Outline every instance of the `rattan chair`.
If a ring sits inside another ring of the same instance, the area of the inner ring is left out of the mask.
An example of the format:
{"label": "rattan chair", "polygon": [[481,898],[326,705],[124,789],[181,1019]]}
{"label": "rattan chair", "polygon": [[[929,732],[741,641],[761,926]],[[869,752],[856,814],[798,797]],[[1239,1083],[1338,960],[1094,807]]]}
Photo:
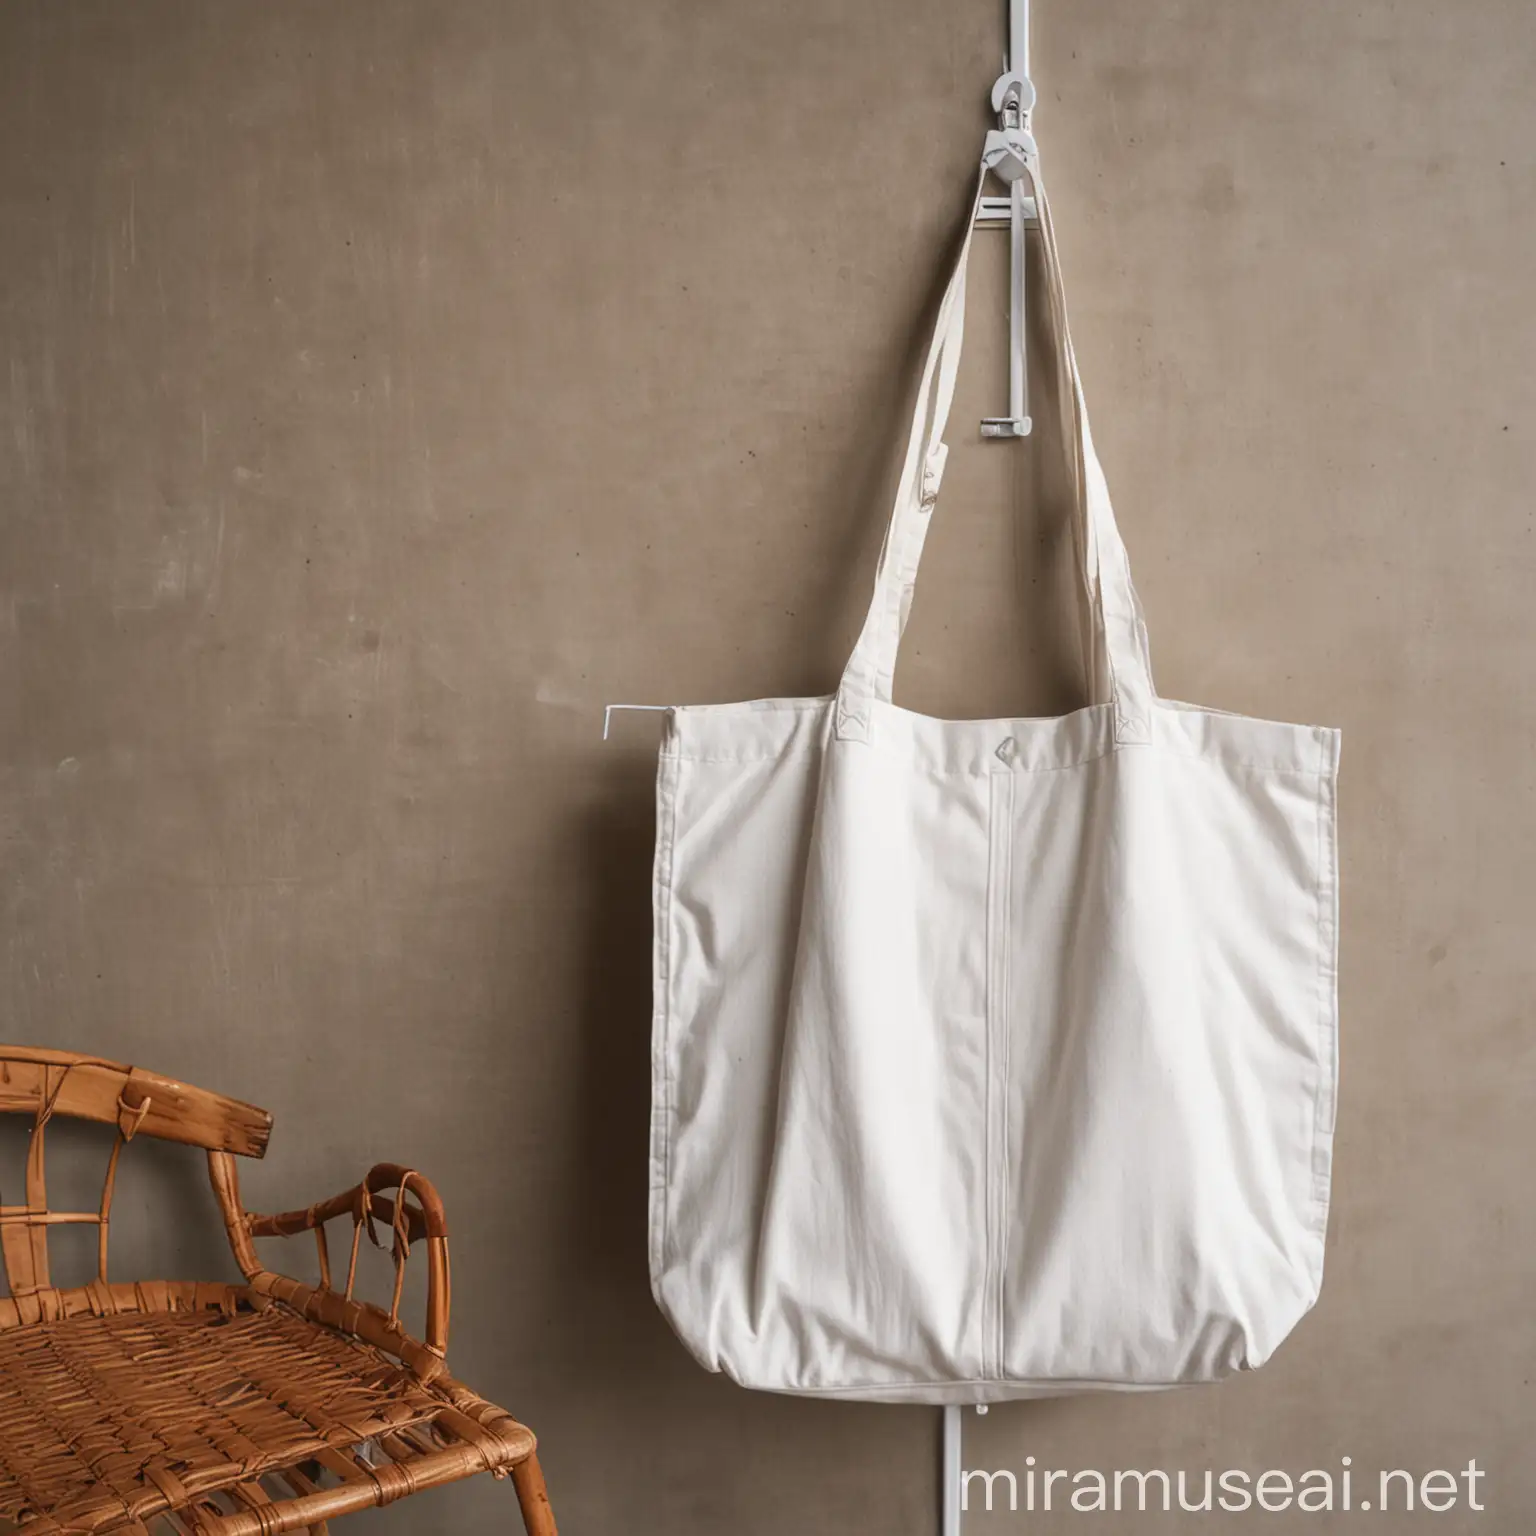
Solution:
{"label": "rattan chair", "polygon": [[[450,1269],[443,1207],[432,1185],[416,1171],[380,1164],[355,1188],[307,1209],[274,1216],[252,1215],[241,1206],[234,1155],[262,1156],[272,1123],[266,1111],[142,1070],[65,1052],[0,1046],[0,1110],[32,1115],[23,1204],[0,1204],[0,1245],[11,1294],[0,1302],[0,1524],[31,1536],[116,1532],[243,1536],[327,1530],[326,1520],[486,1471],[514,1482],[528,1536],[556,1536],[531,1431],[446,1374]],[[108,1280],[106,1259],[113,1189],[121,1150],[138,1134],[207,1149],[211,1181],[244,1284]],[[50,1119],[63,1115],[117,1126],[96,1212],[49,1211],[44,1178],[44,1134]],[[48,1228],[77,1222],[99,1229],[97,1278],[85,1286],[62,1288],[49,1283]],[[306,1232],[317,1235],[320,1281],[312,1287],[265,1268],[252,1240]],[[352,1297],[363,1234],[392,1248],[395,1282],[389,1310]],[[422,1240],[427,1264],[426,1336],[415,1340],[400,1325],[399,1310],[406,1258]],[[339,1217],[352,1222],[345,1285],[334,1285],[324,1224]]]}

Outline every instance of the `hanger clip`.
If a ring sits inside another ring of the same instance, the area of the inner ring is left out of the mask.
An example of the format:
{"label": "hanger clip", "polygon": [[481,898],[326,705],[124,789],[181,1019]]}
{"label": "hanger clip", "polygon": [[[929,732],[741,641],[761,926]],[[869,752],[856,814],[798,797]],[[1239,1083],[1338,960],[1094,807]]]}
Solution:
{"label": "hanger clip", "polygon": [[991,103],[997,115],[997,128],[987,134],[982,158],[990,171],[1001,180],[1010,184],[1030,171],[1038,149],[1030,130],[1030,116],[1036,101],[1036,91],[1028,76],[1021,71],[1009,70],[999,77],[992,88]]}
{"label": "hanger clip", "polygon": [[1015,439],[1029,436],[1033,428],[1028,408],[1024,266],[1027,225],[1039,222],[1037,197],[1025,195],[1025,185],[1034,186],[1038,149],[1030,128],[1030,118],[1037,94],[1027,72],[1027,0],[1013,0],[1008,66],[992,87],[991,102],[999,125],[987,134],[981,159],[986,170],[1009,186],[1007,198],[981,198],[978,223],[1010,229],[1010,288],[1009,407],[1006,415],[983,418],[980,427],[982,438]]}

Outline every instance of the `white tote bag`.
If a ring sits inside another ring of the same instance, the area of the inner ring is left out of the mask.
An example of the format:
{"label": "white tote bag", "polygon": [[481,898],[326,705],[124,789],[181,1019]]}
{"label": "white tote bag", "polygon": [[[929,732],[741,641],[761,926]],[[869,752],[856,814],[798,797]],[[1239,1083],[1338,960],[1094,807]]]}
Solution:
{"label": "white tote bag", "polygon": [[1087,422],[1066,326],[1049,208],[1034,175],[1079,516],[1077,530],[1099,702],[1060,717],[954,721],[919,715],[892,703],[893,667],[946,454],[942,436],[960,354],[971,225],[941,308],[869,613],[836,695],[671,709],[659,758],[649,1268],[656,1301],[696,1359],[748,1386],[800,1394],[943,1403],[1191,1384],[1262,1364],[1316,1299],[1323,1272],[1336,1076],[1336,730],[1253,719],[1159,698],[1153,690],[1144,625]]}

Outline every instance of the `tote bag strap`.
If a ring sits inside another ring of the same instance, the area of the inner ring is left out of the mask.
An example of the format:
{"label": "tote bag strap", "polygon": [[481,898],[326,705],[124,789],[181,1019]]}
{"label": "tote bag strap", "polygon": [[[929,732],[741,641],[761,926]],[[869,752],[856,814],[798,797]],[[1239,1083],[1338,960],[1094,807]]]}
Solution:
{"label": "tote bag strap", "polygon": [[[920,386],[895,505],[882,546],[871,607],[841,681],[835,706],[838,739],[868,741],[873,700],[891,701],[896,656],[910,608],[918,567],[948,453],[943,440],[963,344],[966,273],[987,170],[981,167],[965,236],[940,307]],[[1037,159],[1029,166],[1038,209],[1054,357],[1066,413],[1063,435],[1078,522],[1075,531],[1089,613],[1091,686],[1096,698],[1106,694],[1114,707],[1114,733],[1117,744],[1149,741],[1153,690],[1144,622],[1092,439],[1069,332],[1053,224]]]}

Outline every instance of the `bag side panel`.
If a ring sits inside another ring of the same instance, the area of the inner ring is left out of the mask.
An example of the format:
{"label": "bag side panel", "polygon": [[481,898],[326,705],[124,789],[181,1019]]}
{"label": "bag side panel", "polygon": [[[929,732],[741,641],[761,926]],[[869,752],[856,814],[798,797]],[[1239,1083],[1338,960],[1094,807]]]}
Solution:
{"label": "bag side panel", "polygon": [[660,778],[654,908],[656,966],[652,1066],[651,1282],[656,1301],[692,1354],[710,1370],[720,1370],[750,1325],[749,1308],[772,1145],[790,979],[813,811],[819,752],[800,750],[743,759],[691,755],[685,750],[663,760]]}
{"label": "bag side panel", "polygon": [[1030,887],[1018,889],[1014,943],[1030,978],[1015,994],[1016,1199],[1005,1310],[1008,1377],[1092,1379],[1151,1385],[1207,1380],[1262,1363],[1315,1299],[1320,1281],[1327,1184],[1335,1062],[1332,788],[1337,736],[1298,726],[1315,769],[1282,771],[1151,747],[1122,752],[1025,790],[1018,836],[1030,849]]}

